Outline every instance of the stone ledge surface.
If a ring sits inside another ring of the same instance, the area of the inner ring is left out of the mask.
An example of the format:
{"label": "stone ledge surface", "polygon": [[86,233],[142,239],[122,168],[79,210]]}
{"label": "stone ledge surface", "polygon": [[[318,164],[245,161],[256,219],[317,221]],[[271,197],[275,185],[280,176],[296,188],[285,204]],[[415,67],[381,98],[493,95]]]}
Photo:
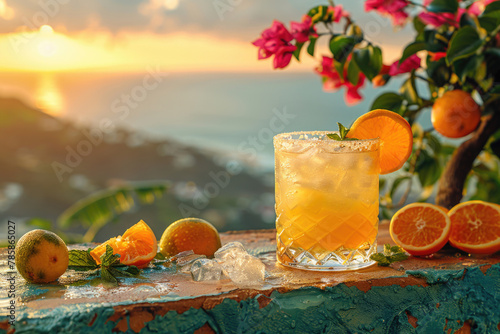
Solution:
{"label": "stone ledge surface", "polygon": [[[262,259],[269,274],[265,284],[257,288],[239,288],[227,279],[215,282],[195,282],[186,274],[148,268],[143,271],[143,279],[126,279],[115,289],[92,284],[92,277],[84,277],[74,272],[67,272],[57,283],[44,285],[28,284],[16,274],[16,327],[8,326],[6,305],[10,301],[2,296],[0,311],[0,333],[55,333],[59,332],[76,333],[114,332],[222,333],[294,333],[441,333],[500,333],[500,255],[486,256],[469,256],[452,249],[438,253],[429,258],[411,257],[406,261],[393,264],[389,267],[372,267],[357,271],[336,273],[302,271],[275,264],[275,230],[260,230],[222,233],[222,244],[232,241],[241,241],[251,253]],[[3,291],[6,286],[6,249],[0,251],[1,285]],[[381,224],[378,243],[382,245],[390,241],[386,224]],[[88,248],[80,244],[69,248]]]}

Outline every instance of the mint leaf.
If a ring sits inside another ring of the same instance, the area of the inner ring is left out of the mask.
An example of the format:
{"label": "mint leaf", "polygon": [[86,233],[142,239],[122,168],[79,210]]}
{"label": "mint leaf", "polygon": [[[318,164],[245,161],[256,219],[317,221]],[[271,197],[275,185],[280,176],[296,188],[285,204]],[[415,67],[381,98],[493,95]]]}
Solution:
{"label": "mint leaf", "polygon": [[344,140],[345,139],[347,134],[349,131],[349,129],[348,129],[340,123],[337,123],[339,128],[339,132],[340,134],[341,140]]}
{"label": "mint leaf", "polygon": [[134,266],[129,266],[131,267],[127,267],[127,269],[123,270],[118,267],[111,267],[107,268],[107,270],[114,278],[119,277],[134,277],[138,275],[139,275],[139,270],[138,268]]}
{"label": "mint leaf", "polygon": [[101,267],[101,278],[105,281],[112,283],[117,286],[118,282],[114,275],[105,267]]}
{"label": "mint leaf", "polygon": [[101,262],[103,267],[107,267],[119,264],[119,260],[120,256],[119,254],[113,254],[113,249],[110,245],[106,245],[106,251],[105,253],[101,255]]}
{"label": "mint leaf", "polygon": [[162,253],[158,252],[155,257],[154,259],[159,260],[164,260],[166,259],[164,255]]}
{"label": "mint leaf", "polygon": [[68,268],[73,270],[80,271],[85,271],[94,270],[100,267],[99,266],[90,254],[90,248],[86,251],[82,250],[69,250],[69,263]]}
{"label": "mint leaf", "polygon": [[388,266],[392,263],[406,260],[408,258],[408,254],[402,248],[398,246],[392,246],[389,244],[384,244],[384,251],[381,253],[371,254],[370,259],[377,262],[379,266]]}
{"label": "mint leaf", "polygon": [[394,263],[392,262],[397,262],[406,260],[408,257],[408,255],[407,254],[403,252],[404,253],[396,253],[388,257],[389,262]]}
{"label": "mint leaf", "polygon": [[371,260],[378,262],[378,265],[383,266],[389,266],[390,263],[386,256],[380,253],[375,253],[377,254],[372,254],[370,257]]}
{"label": "mint leaf", "polygon": [[101,263],[99,266],[90,254],[91,248],[86,251],[80,250],[71,250],[69,253],[69,269],[80,271],[88,271],[95,270],[100,268],[100,278],[96,279],[93,283],[100,284],[99,282],[111,283],[111,286],[118,286],[118,277],[134,277],[145,278],[140,276],[139,277],[140,271],[136,266],[128,266],[120,263],[120,254],[113,254],[113,248],[106,244],[106,252],[100,256]]}
{"label": "mint leaf", "polygon": [[327,134],[327,137],[331,139],[340,141],[342,140],[340,136],[338,134],[334,133],[332,134]]}
{"label": "mint leaf", "polygon": [[349,131],[350,130],[341,124],[341,123],[337,123],[339,128],[339,134],[334,133],[328,134],[327,135],[328,138],[339,141],[345,141],[358,140],[355,138],[348,138],[346,137]]}

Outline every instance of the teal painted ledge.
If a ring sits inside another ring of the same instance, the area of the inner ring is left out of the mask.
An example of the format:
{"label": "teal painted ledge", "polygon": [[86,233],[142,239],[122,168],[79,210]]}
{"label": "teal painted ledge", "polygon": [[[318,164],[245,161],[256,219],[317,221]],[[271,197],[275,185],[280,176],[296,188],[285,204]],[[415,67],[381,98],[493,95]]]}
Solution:
{"label": "teal painted ledge", "polygon": [[[273,230],[223,234],[223,243],[235,240],[242,241],[265,261],[270,277],[260,289],[239,289],[226,279],[216,283],[193,282],[187,274],[173,274],[151,269],[144,271],[145,280],[126,280],[117,288],[107,289],[89,284],[73,286],[63,279],[59,284],[37,286],[25,284],[20,277],[18,290],[21,295],[16,311],[15,327],[8,325],[6,309],[3,305],[0,314],[0,333],[68,333],[105,333],[109,332],[142,333],[381,333],[500,333],[500,256],[496,255],[476,258],[454,252],[440,254],[428,259],[412,258],[387,268],[375,267],[350,273],[319,273],[298,271],[277,265],[271,252],[274,238]],[[381,233],[380,243],[385,242],[386,235]]]}

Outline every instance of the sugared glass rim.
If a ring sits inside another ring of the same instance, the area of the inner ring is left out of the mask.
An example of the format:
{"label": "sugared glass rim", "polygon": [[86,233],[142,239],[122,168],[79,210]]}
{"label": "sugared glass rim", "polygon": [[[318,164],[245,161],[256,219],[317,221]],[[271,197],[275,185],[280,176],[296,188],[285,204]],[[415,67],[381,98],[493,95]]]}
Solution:
{"label": "sugared glass rim", "polygon": [[[282,133],[274,136],[273,139],[275,149],[286,149],[285,146],[294,145],[298,145],[306,147],[311,146],[317,146],[333,148],[342,148],[342,152],[349,151],[366,152],[378,150],[380,141],[379,138],[367,139],[360,139],[344,141],[332,140],[334,139],[326,140],[321,140],[317,137],[323,137],[329,134],[334,133],[339,134],[339,131],[297,131],[295,132]],[[309,138],[306,136],[312,136]]]}

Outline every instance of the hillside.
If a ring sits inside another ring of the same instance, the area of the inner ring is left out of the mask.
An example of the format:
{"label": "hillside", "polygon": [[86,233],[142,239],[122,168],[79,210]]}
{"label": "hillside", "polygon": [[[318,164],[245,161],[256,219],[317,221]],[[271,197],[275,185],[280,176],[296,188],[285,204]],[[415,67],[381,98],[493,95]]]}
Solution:
{"label": "hillside", "polygon": [[[33,216],[54,221],[66,209],[79,200],[97,191],[132,181],[170,180],[173,185],[163,198],[151,205],[138,207],[131,213],[124,214],[101,231],[96,239],[103,240],[120,232],[139,219],[144,219],[157,234],[161,234],[166,225],[183,216],[192,215],[208,219],[221,230],[260,228],[273,227],[273,190],[272,175],[258,175],[251,172],[251,168],[218,152],[207,152],[172,140],[152,141],[140,134],[117,128],[107,131],[113,124],[92,128],[82,128],[34,109],[17,100],[2,98],[0,104],[0,220],[12,219],[21,222]],[[84,229],[75,225],[73,232],[83,233]],[[204,197],[205,202],[195,201],[196,196]],[[5,232],[1,231],[0,240]]]}

